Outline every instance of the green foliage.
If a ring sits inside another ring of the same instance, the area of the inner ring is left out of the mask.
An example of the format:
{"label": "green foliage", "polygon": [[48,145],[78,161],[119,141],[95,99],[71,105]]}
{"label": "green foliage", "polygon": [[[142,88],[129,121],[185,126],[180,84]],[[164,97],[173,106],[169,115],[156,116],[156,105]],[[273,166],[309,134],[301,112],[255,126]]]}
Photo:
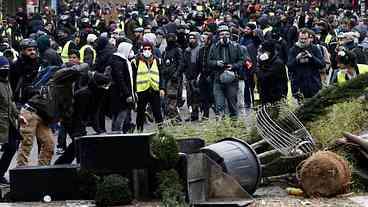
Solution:
{"label": "green foliage", "polygon": [[132,193],[129,187],[129,181],[128,179],[116,174],[111,174],[113,175],[106,176],[103,180],[102,182],[98,183],[97,187],[96,198],[95,196],[96,205],[99,206],[104,207],[118,205],[123,205],[131,203],[132,199]]}
{"label": "green foliage", "polygon": [[319,145],[320,148],[325,148],[335,143],[336,139],[341,138],[342,136],[342,132],[346,131],[350,132],[355,133],[362,131],[367,125],[366,121],[368,117],[368,112],[365,104],[359,101],[355,100],[349,102],[339,103],[327,108],[326,111],[328,112],[325,116],[321,117],[317,120],[308,124],[307,127]]}
{"label": "green foliage", "polygon": [[335,104],[345,102],[353,99],[363,95],[367,93],[368,81],[368,73],[357,76],[358,77],[352,80],[339,85],[334,85],[326,88],[320,91],[317,95],[310,99],[305,102],[296,112],[297,116],[303,123],[312,121],[317,119],[322,116],[328,112],[327,108]]}
{"label": "green foliage", "polygon": [[215,120],[211,120],[193,123],[188,123],[183,125],[167,127],[166,130],[172,134],[176,135],[176,139],[190,138],[197,137],[201,138],[205,140],[207,144],[215,143],[217,141],[224,138],[232,137],[241,139],[249,142],[253,142],[260,139],[255,129],[251,124],[256,122],[254,121],[255,117],[253,113],[250,119],[246,122],[240,119],[236,121],[229,118],[222,119],[217,121]]}
{"label": "green foliage", "polygon": [[99,177],[93,173],[89,171],[85,170],[80,170],[78,173],[77,180],[76,182],[78,183],[79,191],[81,198],[85,199],[86,200],[93,200],[95,197],[97,188],[97,184],[99,180]]}
{"label": "green foliage", "polygon": [[183,206],[181,207],[187,206],[184,200],[183,187],[180,180],[178,173],[173,169],[169,170],[166,170],[162,171],[157,174],[157,178],[159,182],[159,187],[157,192],[160,196],[161,198],[162,206],[167,207],[178,207]]}
{"label": "green foliage", "polygon": [[173,135],[164,130],[162,130],[153,138],[152,143],[152,149],[153,153],[159,161],[162,166],[163,169],[169,169],[174,167],[178,161],[179,159],[179,151],[177,143]]}

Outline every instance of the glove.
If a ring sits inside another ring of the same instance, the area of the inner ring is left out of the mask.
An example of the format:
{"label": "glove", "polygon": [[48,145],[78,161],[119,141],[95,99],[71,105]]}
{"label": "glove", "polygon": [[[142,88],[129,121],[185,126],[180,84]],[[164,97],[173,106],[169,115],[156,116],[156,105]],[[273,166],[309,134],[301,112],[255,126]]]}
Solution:
{"label": "glove", "polygon": [[130,96],[126,98],[126,102],[129,103],[133,103],[133,101],[134,101],[132,96]]}
{"label": "glove", "polygon": [[88,76],[90,80],[93,80],[94,79],[95,71],[88,71]]}
{"label": "glove", "polygon": [[220,67],[224,67],[224,62],[222,60],[218,60],[216,63],[217,66]]}

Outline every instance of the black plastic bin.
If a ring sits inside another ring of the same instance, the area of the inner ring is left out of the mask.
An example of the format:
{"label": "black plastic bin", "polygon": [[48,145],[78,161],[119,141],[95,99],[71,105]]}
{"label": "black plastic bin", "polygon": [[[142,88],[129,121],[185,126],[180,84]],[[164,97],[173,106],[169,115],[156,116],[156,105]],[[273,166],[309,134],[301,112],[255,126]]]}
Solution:
{"label": "black plastic bin", "polygon": [[178,139],[177,142],[179,148],[179,152],[188,154],[197,153],[199,152],[201,148],[205,146],[205,142],[203,139],[199,138],[187,138],[185,139]]}
{"label": "black plastic bin", "polygon": [[80,165],[82,170],[88,170],[98,174],[115,173],[128,172],[134,169],[147,169],[151,164],[152,159],[150,151],[150,141],[154,133],[143,133],[141,134],[116,134],[100,135],[86,136],[78,138],[77,142],[79,153],[79,157]]}
{"label": "black plastic bin", "polygon": [[221,166],[225,172],[236,179],[239,183],[248,193],[253,194],[257,187],[260,182],[262,174],[261,171],[261,164],[258,158],[256,153],[249,144],[241,140],[234,138],[225,138],[214,144],[205,147],[200,150]]}
{"label": "black plastic bin", "polygon": [[53,166],[30,166],[18,167],[10,170],[9,174],[10,176],[10,198],[15,201],[42,201],[43,197],[47,195],[51,197],[52,200],[80,200],[81,198],[79,192],[78,184],[77,182],[79,165],[55,165]]}

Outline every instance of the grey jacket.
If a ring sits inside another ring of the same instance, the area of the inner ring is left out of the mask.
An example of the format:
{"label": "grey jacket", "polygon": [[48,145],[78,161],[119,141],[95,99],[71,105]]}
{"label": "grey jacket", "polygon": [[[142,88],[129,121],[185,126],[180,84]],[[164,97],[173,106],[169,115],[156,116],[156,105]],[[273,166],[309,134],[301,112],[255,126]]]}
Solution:
{"label": "grey jacket", "polygon": [[0,143],[4,143],[8,141],[9,127],[12,122],[13,126],[17,127],[17,121],[19,114],[15,104],[12,100],[12,92],[8,80],[1,78],[0,79]]}
{"label": "grey jacket", "polygon": [[233,70],[237,73],[243,67],[243,63],[245,59],[245,55],[239,44],[232,42],[230,42],[226,45],[222,45],[218,42],[214,44],[213,44],[209,51],[208,64],[211,69],[212,73],[214,74],[214,78],[218,80],[220,74],[224,71],[224,67],[218,67],[217,62],[217,61],[221,60],[225,63],[233,65],[232,66],[232,70]]}

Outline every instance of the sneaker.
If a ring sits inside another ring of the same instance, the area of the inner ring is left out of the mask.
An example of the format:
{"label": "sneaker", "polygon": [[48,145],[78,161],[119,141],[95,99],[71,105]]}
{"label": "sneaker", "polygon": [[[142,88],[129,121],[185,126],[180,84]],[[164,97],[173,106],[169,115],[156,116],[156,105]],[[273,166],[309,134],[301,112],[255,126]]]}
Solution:
{"label": "sneaker", "polygon": [[58,155],[60,155],[64,153],[66,151],[62,148],[57,148],[56,153]]}
{"label": "sneaker", "polygon": [[4,177],[0,177],[0,185],[9,185],[9,181]]}

